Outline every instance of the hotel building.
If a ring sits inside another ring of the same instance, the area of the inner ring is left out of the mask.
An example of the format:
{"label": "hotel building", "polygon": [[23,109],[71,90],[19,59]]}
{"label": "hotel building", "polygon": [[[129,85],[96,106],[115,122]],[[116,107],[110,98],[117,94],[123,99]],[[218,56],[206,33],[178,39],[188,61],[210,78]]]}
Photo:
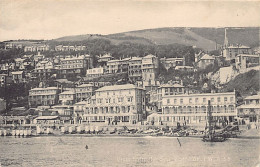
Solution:
{"label": "hotel building", "polygon": [[228,92],[224,93],[214,93],[194,94],[166,95],[162,97],[162,114],[155,114],[148,116],[148,122],[158,122],[165,123],[168,125],[176,125],[177,122],[181,123],[190,124],[194,124],[205,123],[207,115],[208,102],[210,99],[211,105],[211,109],[213,118],[219,121],[225,121],[232,122],[237,115],[236,108],[236,97],[235,92]]}
{"label": "hotel building", "polygon": [[238,112],[238,116],[244,119],[249,121],[247,122],[259,122],[260,110],[260,93],[259,93],[256,95],[249,96],[245,98],[245,104],[242,105],[237,107]]}
{"label": "hotel building", "polygon": [[142,77],[144,86],[151,85],[155,85],[157,76],[158,74],[158,70],[159,62],[157,57],[153,55],[148,55],[142,58]]}
{"label": "hotel building", "polygon": [[99,89],[95,91],[95,95],[87,102],[81,102],[74,105],[74,111],[79,115],[79,119],[85,122],[102,122],[108,124],[119,123],[127,123],[134,124],[142,120],[145,113],[145,90],[136,86],[131,84],[123,85],[106,86]]}
{"label": "hotel building", "polygon": [[138,57],[134,57],[129,60],[128,72],[128,76],[130,81],[142,81],[142,58]]}
{"label": "hotel building", "polygon": [[108,70],[107,72],[111,74],[114,73],[127,73],[128,71],[128,67],[130,58],[124,58],[126,59],[118,60],[111,60],[107,62],[107,70]]}
{"label": "hotel building", "polygon": [[184,66],[185,64],[185,59],[183,58],[161,58],[160,61],[164,67],[168,70],[169,68],[173,68],[173,69],[177,66]]}
{"label": "hotel building", "polygon": [[49,87],[45,88],[34,88],[30,90],[29,91],[29,97],[28,99],[29,103],[29,107],[46,106],[54,105],[58,103],[58,95],[60,91],[57,87]]}
{"label": "hotel building", "polygon": [[61,76],[65,78],[68,74],[80,75],[84,75],[86,72],[86,70],[92,68],[93,64],[93,60],[91,56],[89,55],[80,55],[82,56],[74,57],[74,56],[69,58],[61,59],[60,62],[61,68],[60,66],[61,73],[60,71]]}
{"label": "hotel building", "polygon": [[223,51],[223,57],[227,58],[226,59],[226,60],[230,60],[235,59],[238,54],[251,54],[251,48],[247,46],[241,45],[230,45],[232,46],[225,47]]}
{"label": "hotel building", "polygon": [[80,85],[75,88],[76,94],[76,102],[77,102],[89,99],[94,95],[96,87],[95,89],[95,86],[92,84],[84,84]]}

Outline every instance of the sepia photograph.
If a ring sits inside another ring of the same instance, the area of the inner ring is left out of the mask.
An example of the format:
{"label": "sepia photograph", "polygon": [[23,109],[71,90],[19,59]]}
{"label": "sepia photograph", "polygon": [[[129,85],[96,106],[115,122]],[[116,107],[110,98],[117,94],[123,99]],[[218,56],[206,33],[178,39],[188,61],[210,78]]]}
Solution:
{"label": "sepia photograph", "polygon": [[0,0],[0,167],[150,167],[260,167],[260,13],[260,1],[214,0],[210,1],[194,0],[187,1],[175,0],[7,0]]}

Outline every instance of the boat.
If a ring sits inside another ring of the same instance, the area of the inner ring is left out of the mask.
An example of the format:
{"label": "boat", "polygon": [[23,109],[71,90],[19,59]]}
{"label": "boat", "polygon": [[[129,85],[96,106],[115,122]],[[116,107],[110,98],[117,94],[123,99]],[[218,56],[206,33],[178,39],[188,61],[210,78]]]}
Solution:
{"label": "boat", "polygon": [[222,134],[216,133],[215,128],[215,127],[212,114],[211,110],[210,99],[208,102],[207,119],[206,123],[205,132],[202,141],[207,142],[222,142],[226,141],[226,136],[225,138]]}

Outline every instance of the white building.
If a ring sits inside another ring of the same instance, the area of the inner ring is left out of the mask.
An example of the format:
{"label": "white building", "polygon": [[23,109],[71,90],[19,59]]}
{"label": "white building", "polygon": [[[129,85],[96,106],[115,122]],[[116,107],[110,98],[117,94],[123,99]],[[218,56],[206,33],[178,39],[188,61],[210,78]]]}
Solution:
{"label": "white building", "polygon": [[246,120],[248,120],[248,122],[259,122],[260,110],[260,93],[257,94],[259,95],[254,95],[246,97],[245,99],[245,103],[242,105],[237,107],[238,112],[238,116]]}
{"label": "white building", "polygon": [[224,48],[223,53],[223,57],[227,58],[225,59],[228,60],[236,59],[236,56],[239,54],[251,54],[251,48],[247,46],[241,45],[230,45],[232,46],[228,46]]}
{"label": "white building", "polygon": [[29,97],[28,99],[30,108],[31,107],[44,106],[48,106],[57,104],[58,102],[58,93],[61,91],[56,87],[49,87],[45,88],[34,88],[29,91]]}
{"label": "white building", "polygon": [[205,123],[207,117],[208,107],[208,101],[210,101],[212,114],[214,119],[218,121],[232,122],[237,115],[236,106],[236,97],[235,92],[228,92],[224,93],[215,93],[193,94],[167,95],[162,97],[162,114],[157,114],[156,117],[148,116],[148,122],[163,123],[169,125],[176,125],[177,122],[181,123],[190,124],[196,124]]}
{"label": "white building", "polygon": [[[80,104],[77,103],[74,108],[74,112],[83,113],[80,117],[83,122],[104,122],[107,124],[116,124],[122,122],[133,124],[137,123],[137,122],[142,120],[143,116],[145,113],[145,92],[143,89],[131,84],[123,85],[106,86],[99,89],[95,91],[95,95],[87,102],[80,102]],[[83,110],[85,112],[82,112],[82,108]]]}
{"label": "white building", "polygon": [[86,77],[98,77],[104,75],[104,68],[103,67],[100,67],[96,68],[88,69],[86,72]]}
{"label": "white building", "polygon": [[76,95],[75,91],[65,91],[59,94],[59,103],[63,105],[73,105],[75,103],[76,99]]}
{"label": "white building", "polygon": [[157,57],[153,55],[148,55],[142,58],[142,77],[144,86],[150,85],[154,85],[156,84],[156,80],[158,73],[159,62]]}

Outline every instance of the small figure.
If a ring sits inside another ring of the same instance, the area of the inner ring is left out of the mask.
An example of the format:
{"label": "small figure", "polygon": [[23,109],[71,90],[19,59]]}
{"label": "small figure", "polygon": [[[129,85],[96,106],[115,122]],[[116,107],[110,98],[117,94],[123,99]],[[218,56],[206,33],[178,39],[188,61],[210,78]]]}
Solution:
{"label": "small figure", "polygon": [[86,145],[85,148],[88,149],[88,145]]}

